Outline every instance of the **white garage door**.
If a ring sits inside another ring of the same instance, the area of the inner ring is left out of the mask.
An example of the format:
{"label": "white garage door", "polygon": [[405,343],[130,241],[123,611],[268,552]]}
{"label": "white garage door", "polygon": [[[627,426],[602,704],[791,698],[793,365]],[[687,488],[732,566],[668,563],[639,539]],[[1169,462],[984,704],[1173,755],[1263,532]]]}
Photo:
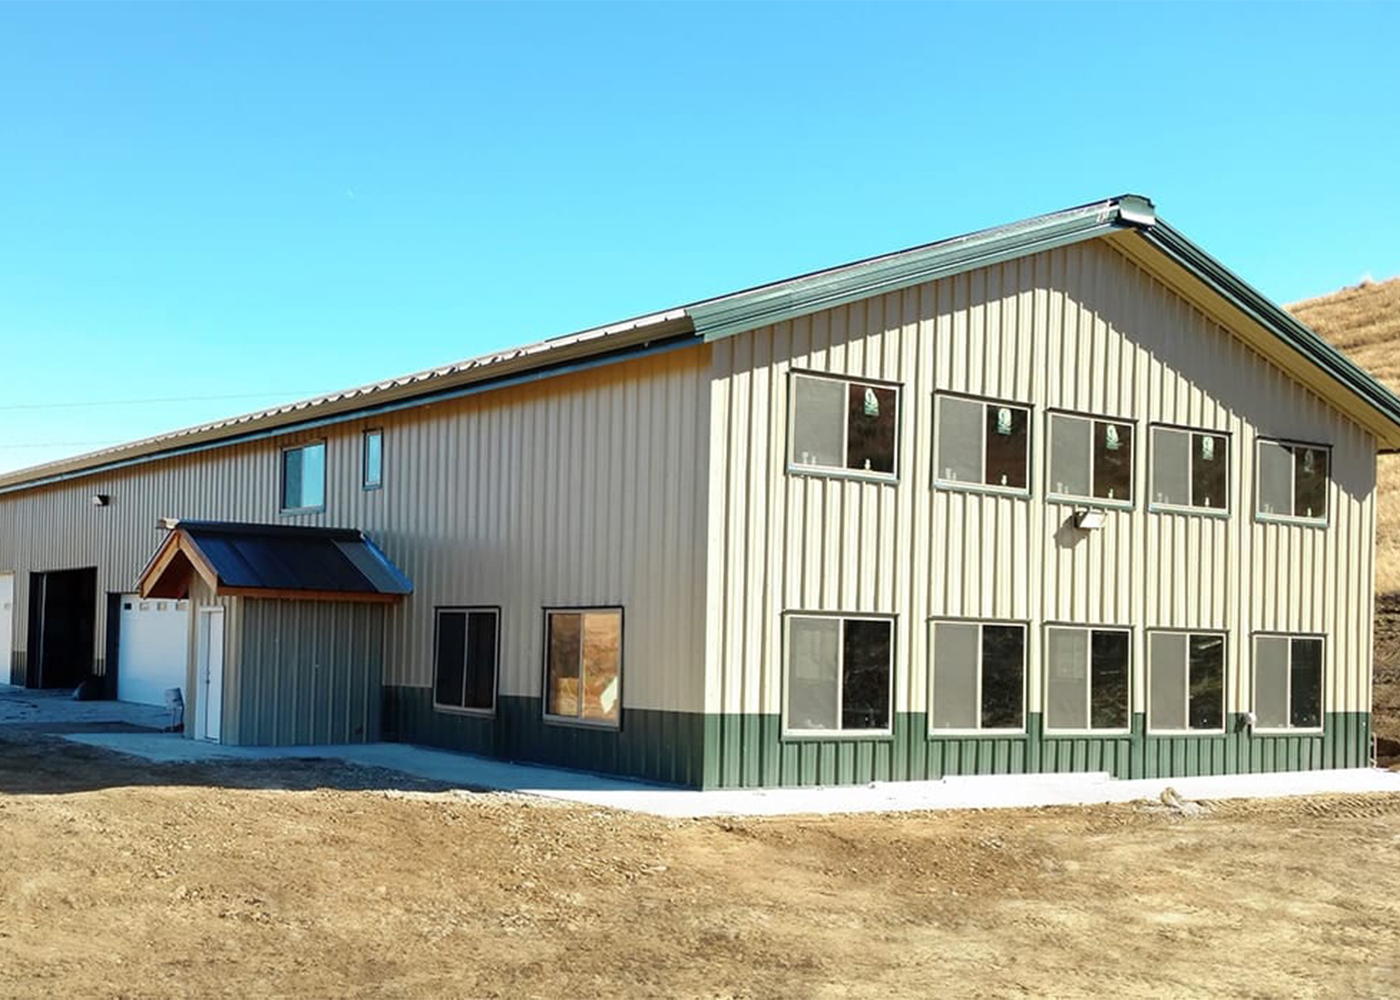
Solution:
{"label": "white garage door", "polygon": [[13,601],[14,574],[0,574],[0,685],[11,683],[11,672],[13,637],[13,620],[14,616]]}
{"label": "white garage door", "polygon": [[143,599],[135,595],[123,595],[121,600],[118,645],[117,694],[118,700],[161,706],[165,705],[165,690],[178,686],[186,698],[186,664],[188,653],[188,601]]}

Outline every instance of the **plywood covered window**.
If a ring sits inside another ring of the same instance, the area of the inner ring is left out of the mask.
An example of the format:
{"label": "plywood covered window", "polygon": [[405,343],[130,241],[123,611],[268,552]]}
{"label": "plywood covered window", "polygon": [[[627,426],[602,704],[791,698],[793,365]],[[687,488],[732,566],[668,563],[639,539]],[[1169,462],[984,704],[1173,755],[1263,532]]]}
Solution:
{"label": "plywood covered window", "polygon": [[1130,505],[1132,500],[1133,446],[1133,426],[1129,423],[1053,412],[1049,418],[1049,494],[1053,497]]}
{"label": "plywood covered window", "polygon": [[794,471],[833,471],[893,478],[896,473],[899,395],[897,386],[801,373],[791,375],[790,466]]}
{"label": "plywood covered window", "polygon": [[1257,469],[1256,512],[1263,519],[1293,520],[1325,525],[1328,515],[1328,491],[1330,476],[1330,450],[1324,446],[1264,440],[1257,443]]}
{"label": "plywood covered window", "polygon": [[452,608],[436,608],[434,655],[434,707],[441,709],[486,712],[494,711],[498,658],[498,637],[499,611],[493,608]]}
{"label": "plywood covered window", "polygon": [[1259,635],[1255,637],[1253,663],[1255,728],[1261,730],[1320,730],[1323,725],[1323,641],[1320,637],[1273,635]]}
{"label": "plywood covered window", "polygon": [[1229,439],[1226,435],[1156,425],[1151,432],[1152,457],[1150,498],[1152,506],[1185,510],[1223,511],[1227,508],[1228,486]]}
{"label": "plywood covered window", "polygon": [[1062,626],[1047,627],[1045,701],[1045,724],[1047,730],[1077,732],[1101,730],[1126,731],[1130,728],[1130,634],[1127,630]]}
{"label": "plywood covered window", "polygon": [[796,614],[786,616],[785,729],[794,734],[833,733],[885,733],[891,726],[893,623],[890,619]]}
{"label": "plywood covered window", "polygon": [[622,611],[616,608],[552,610],[546,611],[546,644],[545,715],[550,718],[616,727],[620,720],[622,669]]}
{"label": "plywood covered window", "polygon": [[366,490],[379,489],[383,484],[383,432],[377,429],[365,431],[362,438],[362,488]]}
{"label": "plywood covered window", "polygon": [[1224,732],[1225,635],[1217,633],[1196,633],[1154,630],[1148,636],[1148,721],[1150,730],[1158,732]]}
{"label": "plywood covered window", "polygon": [[325,507],[326,446],[323,441],[312,444],[284,449],[281,454],[281,489],[280,506],[283,511],[319,510]]}
{"label": "plywood covered window", "polygon": [[1018,624],[940,621],[932,624],[930,699],[930,729],[934,732],[1022,732],[1025,725],[1025,626]]}
{"label": "plywood covered window", "polygon": [[936,413],[934,469],[936,484],[949,488],[987,488],[1025,494],[1028,490],[1030,410],[1016,404],[940,394],[935,397]]}

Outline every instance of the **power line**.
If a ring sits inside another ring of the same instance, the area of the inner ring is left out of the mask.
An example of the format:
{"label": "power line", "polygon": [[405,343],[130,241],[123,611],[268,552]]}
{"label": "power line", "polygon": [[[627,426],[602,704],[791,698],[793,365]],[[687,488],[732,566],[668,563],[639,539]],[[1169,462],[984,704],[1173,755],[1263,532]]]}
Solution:
{"label": "power line", "polygon": [[196,402],[269,397],[292,399],[315,395],[314,392],[295,390],[219,395],[210,395],[175,397],[161,397],[115,400],[101,400],[8,404],[0,405],[0,411],[37,410],[45,409],[74,408]]}

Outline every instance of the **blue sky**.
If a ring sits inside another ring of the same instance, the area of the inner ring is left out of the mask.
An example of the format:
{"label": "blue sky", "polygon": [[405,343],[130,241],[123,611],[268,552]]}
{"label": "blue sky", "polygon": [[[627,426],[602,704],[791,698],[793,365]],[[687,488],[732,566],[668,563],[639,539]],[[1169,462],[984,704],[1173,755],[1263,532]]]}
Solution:
{"label": "blue sky", "polygon": [[69,4],[0,4],[0,471],[314,392],[343,387],[1130,190],[1150,194],[1163,216],[1276,300],[1289,301],[1399,272],[1400,74],[1393,66],[1400,5],[921,5]]}

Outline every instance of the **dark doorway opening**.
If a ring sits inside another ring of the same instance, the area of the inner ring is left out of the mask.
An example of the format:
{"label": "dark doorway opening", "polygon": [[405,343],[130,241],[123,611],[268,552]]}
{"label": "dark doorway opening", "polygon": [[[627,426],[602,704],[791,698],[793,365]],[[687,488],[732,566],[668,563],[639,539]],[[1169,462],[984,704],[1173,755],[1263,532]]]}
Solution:
{"label": "dark doorway opening", "polygon": [[97,601],[95,568],[80,569],[30,574],[29,658],[26,673],[26,686],[45,688],[75,687],[92,675],[94,663],[94,641]]}

